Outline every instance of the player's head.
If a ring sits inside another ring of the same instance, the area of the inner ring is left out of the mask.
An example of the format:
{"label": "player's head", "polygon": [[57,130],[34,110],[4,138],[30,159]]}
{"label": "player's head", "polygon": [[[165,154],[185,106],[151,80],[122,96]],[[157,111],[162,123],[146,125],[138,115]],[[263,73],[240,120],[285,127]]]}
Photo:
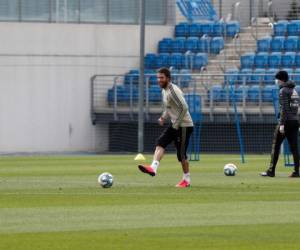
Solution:
{"label": "player's head", "polygon": [[289,78],[289,76],[287,72],[285,71],[280,71],[276,74],[275,79],[277,80],[276,83],[284,83],[288,82]]}
{"label": "player's head", "polygon": [[165,68],[162,68],[157,71],[157,75],[158,83],[161,88],[166,88],[169,83],[171,79],[171,73],[169,69]]}

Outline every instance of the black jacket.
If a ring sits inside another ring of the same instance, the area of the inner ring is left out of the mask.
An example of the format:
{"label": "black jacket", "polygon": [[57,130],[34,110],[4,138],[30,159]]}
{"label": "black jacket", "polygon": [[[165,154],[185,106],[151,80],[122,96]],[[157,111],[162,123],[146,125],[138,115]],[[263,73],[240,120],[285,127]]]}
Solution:
{"label": "black jacket", "polygon": [[280,86],[279,96],[280,110],[280,125],[284,125],[286,121],[294,120],[298,120],[299,95],[295,89],[295,84],[291,81],[289,81]]}

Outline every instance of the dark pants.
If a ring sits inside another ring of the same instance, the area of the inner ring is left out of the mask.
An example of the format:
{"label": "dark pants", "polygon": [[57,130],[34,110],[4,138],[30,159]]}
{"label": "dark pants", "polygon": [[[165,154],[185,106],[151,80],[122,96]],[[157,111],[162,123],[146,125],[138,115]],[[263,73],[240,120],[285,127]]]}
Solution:
{"label": "dark pants", "polygon": [[177,157],[178,161],[182,162],[182,160],[186,160],[187,158],[187,151],[190,137],[193,131],[193,127],[181,127],[177,130],[176,130],[170,125],[169,127],[165,129],[158,139],[156,145],[165,148],[171,143],[174,142],[177,152]]}
{"label": "dark pants", "polygon": [[299,170],[299,162],[298,141],[298,135],[299,125],[298,121],[292,121],[287,121],[284,125],[284,134],[280,133],[279,129],[279,125],[277,125],[274,134],[273,140],[271,157],[270,170],[275,172],[276,164],[277,164],[280,152],[281,145],[285,138],[287,138],[290,148],[291,153],[293,154],[294,164],[295,171],[298,172]]}

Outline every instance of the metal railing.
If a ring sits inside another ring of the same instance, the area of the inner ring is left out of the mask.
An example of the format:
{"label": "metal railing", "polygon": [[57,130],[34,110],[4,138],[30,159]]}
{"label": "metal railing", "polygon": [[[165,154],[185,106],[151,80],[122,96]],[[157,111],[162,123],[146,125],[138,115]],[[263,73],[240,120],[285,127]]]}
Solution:
{"label": "metal railing", "polygon": [[[248,115],[255,115],[261,119],[265,115],[274,114],[274,101],[271,95],[270,86],[275,86],[269,79],[266,83],[266,77],[272,78],[275,75],[261,74],[255,74],[255,77],[251,74],[236,75],[232,74],[210,74],[204,71],[200,74],[174,74],[174,83],[178,84],[182,89],[184,93],[195,93],[201,96],[201,100],[202,112],[208,115],[210,120],[214,121],[216,115],[222,114],[229,120],[233,112],[234,105],[235,106],[243,121],[247,121]],[[96,75],[91,80],[91,111],[92,119],[94,119],[96,114],[111,114],[114,120],[119,120],[120,115],[126,115],[127,119],[134,120],[138,111],[138,96],[136,90],[136,80],[139,76],[133,76],[127,80],[126,87],[124,84],[124,75]],[[155,88],[160,88],[153,83],[155,75],[147,75],[145,78],[145,89],[144,112],[146,121],[149,120],[152,114],[162,113],[161,92],[150,92]],[[125,97],[119,94],[118,89],[124,87],[127,92]],[[290,76],[294,79],[300,79],[300,75],[294,74]],[[107,89],[111,89],[109,95]],[[300,90],[297,86],[298,91]]]}

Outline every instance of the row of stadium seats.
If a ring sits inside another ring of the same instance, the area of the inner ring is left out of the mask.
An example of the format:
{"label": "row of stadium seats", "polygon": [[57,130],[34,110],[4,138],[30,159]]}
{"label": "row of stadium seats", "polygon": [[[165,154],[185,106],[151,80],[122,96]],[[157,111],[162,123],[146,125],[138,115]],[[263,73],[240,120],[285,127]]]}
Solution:
{"label": "row of stadium seats", "polygon": [[[131,70],[125,75],[124,80],[124,84],[112,88],[108,90],[107,98],[108,104],[113,104],[116,96],[117,103],[123,103],[128,104],[131,102],[136,103],[138,100],[138,94],[139,70]],[[161,101],[161,89],[158,84],[156,75],[154,71],[149,71],[145,71],[145,84],[148,80],[149,85],[149,89],[145,89],[145,100],[148,94],[148,99],[150,103],[156,103]],[[179,71],[172,71],[172,81],[178,84],[182,88],[188,87],[191,81],[191,75],[189,70],[183,70]]]}
{"label": "row of stadium seats", "polygon": [[224,47],[224,41],[223,37],[217,37],[211,38],[207,37],[203,37],[199,39],[198,37],[190,37],[186,39],[185,37],[178,37],[174,39],[170,38],[165,38],[159,42],[158,48],[158,52],[161,53],[183,53],[187,51],[190,51],[194,53],[204,52],[207,53],[219,54],[220,52]]}
{"label": "row of stadium seats", "polygon": [[[109,104],[113,104],[115,100],[115,94],[117,99],[116,99],[118,103],[129,104],[130,102],[137,103],[139,94],[138,96],[139,91],[137,87],[134,87],[130,88],[129,86],[121,85],[122,86],[117,86],[115,91],[115,88],[108,89],[107,100]],[[148,92],[149,97],[148,98],[148,99],[150,103],[157,103],[161,102],[161,90],[159,86],[152,86],[147,90],[149,91],[145,91],[145,96],[146,98]]]}
{"label": "row of stadium seats", "polygon": [[[155,70],[162,67],[172,67],[172,81],[176,83],[182,88],[188,87],[192,79],[190,70],[199,70],[208,64],[208,53],[217,54],[224,48],[224,40],[223,36],[234,37],[240,30],[240,26],[238,22],[233,21],[226,23],[220,22],[186,23],[181,23],[175,26],[175,39],[170,38],[166,38],[160,41],[158,45],[158,54],[150,53],[145,56],[145,82],[149,87],[145,91],[145,95],[150,103],[157,103],[161,101],[161,91],[158,85]],[[115,100],[119,103],[130,104],[138,101],[138,94],[139,70],[132,70],[125,74],[123,85],[108,89],[107,100],[109,104],[113,104]]]}
{"label": "row of stadium seats", "polygon": [[[224,79],[225,83],[241,84],[245,83],[249,85],[258,84],[260,83],[273,85],[275,80],[275,75],[278,71],[279,69],[258,69],[253,70],[251,69],[245,69],[239,70],[236,68],[231,69],[227,70]],[[298,85],[300,85],[300,68],[296,68],[295,70],[282,68],[284,69],[281,69],[287,71],[293,81]]]}
{"label": "row of stadium seats", "polygon": [[300,51],[300,40],[299,36],[290,36],[286,37],[282,36],[276,36],[272,38],[273,37],[268,36],[258,40],[257,43],[257,51],[260,52],[295,52]]}
{"label": "row of stadium seats", "polygon": [[[224,102],[229,101],[231,102],[235,100],[237,102],[242,102],[245,96],[245,98],[246,102],[259,102],[260,98],[262,102],[273,102],[274,95],[278,95],[278,86],[274,85],[270,85],[262,87],[262,88],[258,85],[254,85],[250,87],[248,86],[238,86],[238,87],[234,89],[233,94],[231,89],[225,87],[225,88],[220,85],[215,85],[210,88],[208,95],[209,95],[208,98],[213,98],[211,99],[215,102]],[[296,90],[300,93],[300,86],[296,86]]]}
{"label": "row of stadium seats", "polygon": [[[188,87],[190,82],[192,78],[191,75],[191,71],[187,69],[177,70],[173,69],[172,72],[172,81],[176,83],[181,87],[184,88]],[[130,70],[129,72],[125,74],[124,81],[124,86],[130,87],[131,85],[135,87],[138,85],[139,81],[139,70]],[[145,70],[145,81],[144,79],[145,85],[147,82],[150,87],[154,86],[158,86],[157,78],[155,70]]]}
{"label": "row of stadium seats", "polygon": [[217,22],[208,21],[206,22],[198,23],[194,23],[190,24],[185,22],[177,24],[175,28],[175,37],[202,37],[203,35],[207,35],[213,37],[222,36],[233,37],[240,32],[240,26],[239,22],[235,21],[230,21],[225,23],[221,21]]}
{"label": "row of stadium seats", "polygon": [[240,59],[241,63],[241,67],[242,69],[263,68],[278,68],[282,67],[289,68],[300,67],[300,53],[292,52],[280,53],[282,52],[274,52],[270,53],[266,52],[260,52],[258,53],[250,52],[243,55],[242,55]]}
{"label": "row of stadium seats", "polygon": [[285,20],[281,20],[274,24],[273,30],[274,32],[274,36],[287,36],[285,35],[292,36],[299,36],[300,34],[300,20],[295,20],[288,22],[290,21]]}
{"label": "row of stadium seats", "polygon": [[145,68],[148,69],[157,69],[163,67],[172,67],[176,69],[193,69],[200,70],[204,65],[205,67],[208,63],[208,55],[205,53],[201,53],[185,55],[181,53],[174,53],[170,54],[168,53],[164,53],[156,54],[150,53],[145,56]]}

